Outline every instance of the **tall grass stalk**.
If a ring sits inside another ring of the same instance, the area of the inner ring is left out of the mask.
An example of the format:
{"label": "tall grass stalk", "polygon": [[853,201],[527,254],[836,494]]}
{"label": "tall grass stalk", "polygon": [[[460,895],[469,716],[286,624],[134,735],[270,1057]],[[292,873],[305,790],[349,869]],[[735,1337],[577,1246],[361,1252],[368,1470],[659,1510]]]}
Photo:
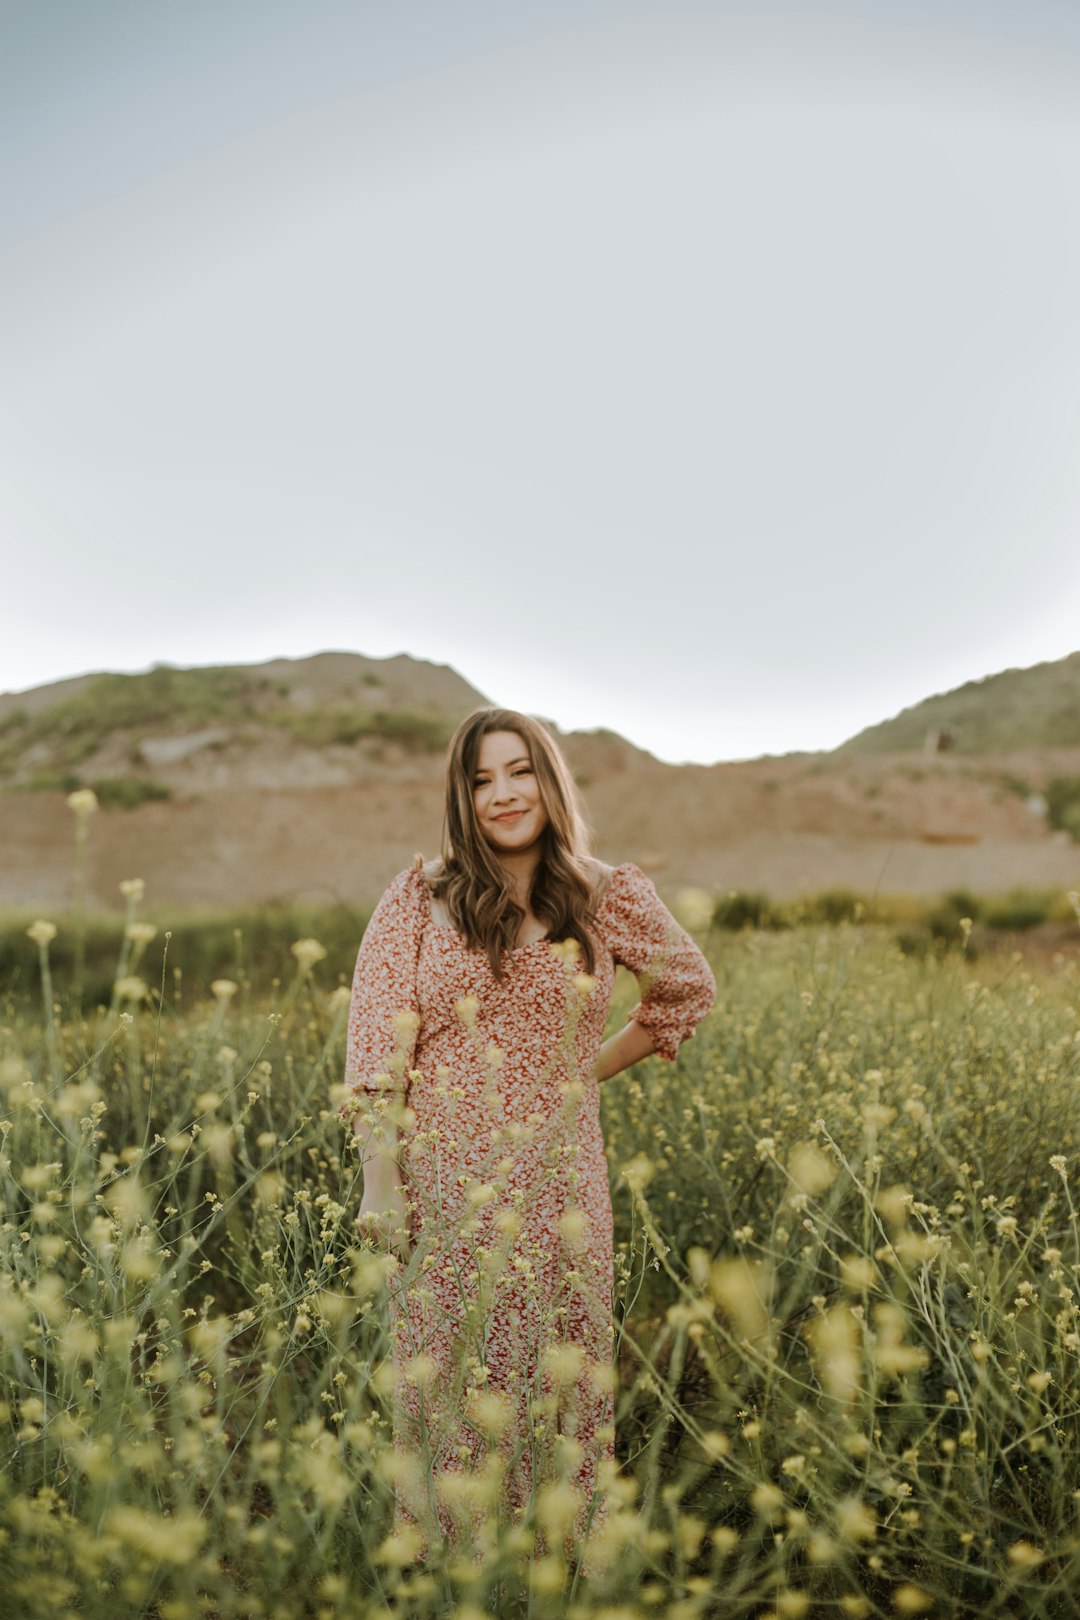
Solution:
{"label": "tall grass stalk", "polygon": [[77,1002],[82,999],[84,987],[86,935],[86,872],[90,817],[99,806],[94,790],[83,788],[68,794],[67,803],[75,815],[75,869],[73,911],[75,955],[72,991]]}

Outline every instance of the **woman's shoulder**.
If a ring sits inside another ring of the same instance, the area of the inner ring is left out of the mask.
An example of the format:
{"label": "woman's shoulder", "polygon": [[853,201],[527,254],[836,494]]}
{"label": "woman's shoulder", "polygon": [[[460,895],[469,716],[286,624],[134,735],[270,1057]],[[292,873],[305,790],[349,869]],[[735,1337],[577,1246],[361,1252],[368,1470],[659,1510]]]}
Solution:
{"label": "woman's shoulder", "polygon": [[594,900],[597,906],[602,905],[609,895],[617,890],[623,877],[632,869],[632,863],[623,863],[619,865],[611,865],[592,856],[586,856],[584,860],[593,884]]}
{"label": "woman's shoulder", "polygon": [[443,864],[441,857],[436,857],[426,860],[420,852],[414,855],[410,870],[416,881],[423,883],[429,890],[442,872]]}
{"label": "woman's shoulder", "polygon": [[639,905],[654,906],[661,903],[653,881],[646,870],[633,861],[625,861],[612,866],[605,866],[598,894],[598,910],[606,910],[609,914],[638,909]]}
{"label": "woman's shoulder", "polygon": [[409,865],[399,870],[390,880],[383,893],[382,902],[386,903],[393,902],[416,905],[422,900],[427,891],[427,867],[421,854],[416,854]]}
{"label": "woman's shoulder", "polygon": [[606,885],[615,869],[610,865],[591,855],[580,857],[587,874],[595,889],[602,890]]}

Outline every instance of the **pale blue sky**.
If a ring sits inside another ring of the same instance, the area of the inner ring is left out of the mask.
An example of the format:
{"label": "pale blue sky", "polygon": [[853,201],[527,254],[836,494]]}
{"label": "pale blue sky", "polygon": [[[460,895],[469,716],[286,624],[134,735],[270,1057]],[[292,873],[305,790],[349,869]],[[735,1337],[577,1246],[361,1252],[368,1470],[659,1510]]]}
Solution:
{"label": "pale blue sky", "polygon": [[661,5],[611,0],[386,0],[0,3],[0,416],[5,590],[0,595],[0,689],[18,689],[89,669],[252,660],[345,647],[381,657],[401,651],[452,665],[491,697],[574,726],[610,725],[663,758],[709,760],[829,746],[933,690],[1080,648],[1080,218],[1080,8],[1041,1]]}

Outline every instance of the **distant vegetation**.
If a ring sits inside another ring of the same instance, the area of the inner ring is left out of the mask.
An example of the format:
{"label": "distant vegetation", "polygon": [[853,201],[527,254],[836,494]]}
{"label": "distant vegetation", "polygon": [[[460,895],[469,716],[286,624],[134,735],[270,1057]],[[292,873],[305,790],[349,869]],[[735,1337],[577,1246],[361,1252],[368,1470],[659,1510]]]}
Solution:
{"label": "distant vegetation", "polygon": [[[734,891],[718,899],[704,933],[717,939],[724,934],[760,931],[786,933],[808,928],[847,929],[865,924],[869,932],[890,934],[907,955],[925,955],[956,949],[974,957],[990,935],[1024,932],[1040,924],[1072,924],[1079,920],[1067,894],[1022,888],[984,897],[959,889],[933,899],[898,895],[863,895],[845,888],[836,888],[782,902],[762,892]],[[227,975],[263,994],[271,991],[278,977],[291,971],[290,941],[316,935],[327,950],[321,973],[327,982],[349,983],[370,907],[277,902],[255,907],[190,911],[158,908],[159,935],[148,951],[143,970],[149,980],[178,995],[181,987],[173,978],[175,963],[183,963],[183,989],[203,993],[215,978]],[[25,932],[33,915],[15,910],[0,913],[0,986],[14,987],[34,977],[37,952]],[[112,914],[88,918],[85,945],[88,1005],[107,996],[116,961],[117,921]],[[55,967],[64,975],[71,971],[75,953],[73,919],[57,918],[61,929],[50,950]],[[970,919],[975,937],[970,940],[963,919]],[[164,949],[166,928],[169,933],[168,954]]]}
{"label": "distant vegetation", "polygon": [[454,720],[436,712],[422,712],[407,710],[383,710],[369,711],[351,706],[324,706],[274,711],[264,716],[265,720],[295,736],[311,746],[350,745],[367,736],[395,741],[417,752],[441,751],[447,744],[456,724]]}
{"label": "distant vegetation", "polygon": [[888,720],[869,727],[844,743],[837,752],[876,753],[922,749],[928,733],[946,731],[953,735],[952,751],[961,754],[980,754],[1030,748],[1080,746],[1080,652],[1026,669],[1011,669],[963,685],[950,692],[933,696]]}
{"label": "distant vegetation", "polygon": [[54,768],[74,767],[93,755],[115,732],[163,727],[173,730],[191,730],[223,719],[235,721],[255,715],[257,699],[274,690],[273,684],[231,667],[184,669],[159,666],[144,674],[99,674],[80,691],[33,714],[17,709],[0,722],[0,770],[10,771],[27,749],[37,744],[47,744]]}
{"label": "distant vegetation", "polygon": [[[93,785],[104,808],[128,807],[146,800],[170,797],[169,787],[137,775],[88,780],[77,770],[117,734],[135,734],[127,756],[135,768],[141,764],[137,737],[154,730],[178,735],[214,725],[248,726],[253,723],[279,728],[315,747],[354,744],[363,738],[382,738],[418,752],[440,752],[448,742],[457,720],[436,710],[369,709],[347,704],[298,707],[287,705],[289,686],[230,666],[184,669],[162,665],[142,674],[104,674],[94,677],[83,689],[34,713],[18,708],[0,720],[0,775],[11,776],[33,749],[41,763],[17,784],[22,791],[69,791]],[[364,686],[378,686],[378,678],[366,671]]]}
{"label": "distant vegetation", "polygon": [[953,890],[935,899],[896,895],[867,896],[841,887],[785,901],[776,900],[761,892],[733,891],[717,900],[712,917],[712,929],[736,932],[759,930],[782,932],[807,927],[838,927],[851,924],[875,925],[880,929],[892,929],[897,943],[906,954],[925,955],[957,947],[973,957],[989,934],[1021,933],[1045,923],[1066,924],[1079,920],[1070,897],[1062,892],[1019,887],[1000,894],[981,897],[967,890]]}
{"label": "distant vegetation", "polygon": [[119,809],[132,809],[145,802],[166,801],[172,798],[172,789],[166,784],[147,778],[136,776],[97,778],[87,782],[76,772],[49,770],[35,773],[17,784],[17,792],[39,792],[48,791],[70,793],[82,787],[91,787],[95,793],[100,807],[106,810]]}
{"label": "distant vegetation", "polygon": [[145,802],[166,801],[172,798],[172,791],[167,785],[151,779],[131,776],[99,778],[88,784],[96,793],[99,803],[103,809],[132,809]]}
{"label": "distant vegetation", "polygon": [[[266,995],[296,968],[289,949],[295,939],[318,936],[328,954],[319,971],[326,983],[350,983],[358,947],[371,910],[356,907],[278,903],[259,907],[178,912],[161,908],[158,936],[147,950],[139,971],[172,1001],[190,993],[205,994],[214,979],[226,977]],[[85,937],[85,1004],[108,1003],[116,966],[118,927],[116,916],[90,916]],[[8,993],[33,982],[37,969],[36,949],[25,933],[31,913],[0,912],[0,984]],[[51,946],[51,957],[60,976],[71,977],[75,958],[75,925],[59,917],[60,931]]]}

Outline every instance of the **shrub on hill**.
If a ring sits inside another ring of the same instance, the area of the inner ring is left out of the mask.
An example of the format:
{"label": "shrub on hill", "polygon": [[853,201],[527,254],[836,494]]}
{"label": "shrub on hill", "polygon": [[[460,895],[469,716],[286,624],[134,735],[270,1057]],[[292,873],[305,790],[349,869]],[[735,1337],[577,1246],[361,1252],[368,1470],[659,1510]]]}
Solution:
{"label": "shrub on hill", "polygon": [[128,777],[114,777],[97,779],[89,784],[96,794],[101,807],[107,810],[116,809],[130,810],[145,802],[164,801],[171,799],[172,791],[168,785],[151,779],[132,776]]}
{"label": "shrub on hill", "polygon": [[130,810],[145,802],[164,801],[172,799],[172,790],[167,784],[151,779],[138,776],[97,778],[87,783],[76,771],[46,770],[35,773],[11,787],[7,791],[28,792],[60,792],[68,794],[84,787],[93,788],[101,808],[108,811],[118,809]]}
{"label": "shrub on hill", "polygon": [[1056,776],[1048,783],[1046,791],[1047,819],[1051,827],[1067,831],[1075,842],[1080,842],[1080,776]]}
{"label": "shrub on hill", "polygon": [[408,710],[365,710],[355,706],[339,705],[279,711],[264,715],[265,720],[314,747],[338,745],[352,746],[363,738],[375,738],[398,742],[413,752],[436,752],[446,747],[454,728],[454,721],[440,714]]}

